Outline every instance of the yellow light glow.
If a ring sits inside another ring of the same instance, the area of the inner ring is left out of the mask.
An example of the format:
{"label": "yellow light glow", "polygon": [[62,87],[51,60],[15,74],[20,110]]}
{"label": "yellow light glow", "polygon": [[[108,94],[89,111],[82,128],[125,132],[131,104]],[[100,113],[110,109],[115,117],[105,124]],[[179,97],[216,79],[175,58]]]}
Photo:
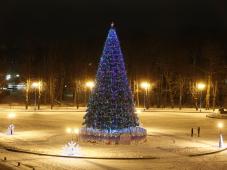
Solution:
{"label": "yellow light glow", "polygon": [[8,115],[9,120],[10,119],[14,119],[16,116],[17,115],[13,112],[10,112]]}
{"label": "yellow light glow", "polygon": [[79,129],[77,128],[75,128],[74,131],[75,134],[78,134],[79,133]]}
{"label": "yellow light glow", "polygon": [[40,81],[38,82],[33,82],[31,85],[31,87],[37,89],[37,88],[41,88],[42,84]]}
{"label": "yellow light glow", "polygon": [[72,129],[70,128],[66,128],[66,132],[68,133],[72,133]]}
{"label": "yellow light glow", "polygon": [[94,81],[89,81],[87,82],[86,82],[85,86],[91,89],[94,88],[95,84]]}
{"label": "yellow light glow", "polygon": [[139,114],[142,112],[140,109],[136,109],[136,113]]}
{"label": "yellow light glow", "polygon": [[198,83],[197,85],[197,89],[200,90],[204,90],[206,86],[204,83]]}
{"label": "yellow light glow", "polygon": [[217,126],[219,127],[217,128],[221,128],[219,129],[223,128],[223,123],[221,122],[219,122]]}
{"label": "yellow light glow", "polygon": [[140,84],[141,88],[142,88],[146,90],[150,88],[151,84],[150,86],[150,83],[146,82],[143,82]]}

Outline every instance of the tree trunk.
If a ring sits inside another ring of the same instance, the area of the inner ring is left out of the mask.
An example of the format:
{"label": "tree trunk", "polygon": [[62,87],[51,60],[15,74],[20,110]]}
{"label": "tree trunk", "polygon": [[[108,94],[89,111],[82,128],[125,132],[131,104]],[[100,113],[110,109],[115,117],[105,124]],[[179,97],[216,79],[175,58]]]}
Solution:
{"label": "tree trunk", "polygon": [[141,106],[140,105],[139,92],[139,82],[138,81],[134,82],[136,83],[136,97],[137,103],[137,107]]}
{"label": "tree trunk", "polygon": [[54,87],[54,81],[52,75],[49,79],[49,85],[50,99],[50,104],[52,110],[54,106],[54,90],[55,92]]}
{"label": "tree trunk", "polygon": [[74,104],[76,105],[77,109],[79,109],[79,105],[78,98],[79,100],[78,96],[79,98],[78,89],[78,81],[75,81],[74,90]]}
{"label": "tree trunk", "polygon": [[179,84],[179,108],[181,111],[182,107],[182,102],[183,94],[184,84],[184,80],[181,78],[180,77]]}
{"label": "tree trunk", "polygon": [[207,87],[206,96],[206,110],[209,110],[210,106],[210,94],[211,80],[211,75],[208,75]]}
{"label": "tree trunk", "polygon": [[171,108],[174,108],[174,92],[172,87],[171,78],[169,75],[169,73],[166,73],[165,76],[168,87],[168,90],[167,91],[169,92],[169,96],[170,100]]}
{"label": "tree trunk", "polygon": [[215,81],[215,84],[213,86],[213,98],[212,103],[213,111],[215,111],[216,102],[217,88],[217,81]]}
{"label": "tree trunk", "polygon": [[29,101],[29,94],[30,84],[30,80],[27,80],[26,87],[26,102],[25,106],[26,110],[28,109]]}

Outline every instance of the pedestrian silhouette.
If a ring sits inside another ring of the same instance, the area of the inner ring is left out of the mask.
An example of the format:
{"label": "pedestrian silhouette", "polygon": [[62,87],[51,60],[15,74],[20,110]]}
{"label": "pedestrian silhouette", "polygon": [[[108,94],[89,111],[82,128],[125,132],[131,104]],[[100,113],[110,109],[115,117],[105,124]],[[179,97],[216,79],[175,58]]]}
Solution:
{"label": "pedestrian silhouette", "polygon": [[193,128],[191,128],[191,137],[193,137]]}

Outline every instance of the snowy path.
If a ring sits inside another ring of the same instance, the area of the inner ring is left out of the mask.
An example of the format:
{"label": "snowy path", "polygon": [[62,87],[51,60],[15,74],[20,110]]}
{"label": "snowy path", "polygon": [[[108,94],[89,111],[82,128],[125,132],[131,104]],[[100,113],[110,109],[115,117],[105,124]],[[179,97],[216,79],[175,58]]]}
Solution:
{"label": "snowy path", "polygon": [[[211,152],[218,150],[218,131],[216,126],[218,122],[222,121],[227,127],[227,120],[221,120],[206,118],[205,113],[197,113],[190,109],[180,112],[165,111],[159,110],[148,112],[142,112],[139,116],[144,127],[148,129],[149,136],[146,144],[136,145],[116,145],[80,144],[82,156],[115,158],[122,157],[154,157],[159,159],[139,160],[95,160],[91,159],[61,158],[41,156],[22,153],[9,152],[3,149],[0,150],[1,159],[7,155],[8,161],[0,163],[11,167],[15,169],[18,161],[21,162],[22,169],[32,169],[33,166],[37,169],[130,169],[206,169],[226,169],[227,165],[226,161],[227,151],[211,155],[196,157],[190,157],[188,155]],[[16,134],[13,136],[8,136],[3,133],[0,134],[0,146],[15,147],[19,149],[41,153],[54,154],[61,154],[62,147],[66,142],[70,140],[71,136],[65,133],[65,128],[68,127],[80,128],[84,112],[59,111],[51,112],[24,112],[20,110],[18,113],[16,109],[17,117],[13,122],[16,126]],[[9,123],[7,116],[8,110],[2,110],[0,116],[1,123],[0,127],[0,131],[4,132]],[[190,129],[199,127],[201,128],[201,137],[190,137]],[[227,132],[223,129],[224,136],[226,136]]]}

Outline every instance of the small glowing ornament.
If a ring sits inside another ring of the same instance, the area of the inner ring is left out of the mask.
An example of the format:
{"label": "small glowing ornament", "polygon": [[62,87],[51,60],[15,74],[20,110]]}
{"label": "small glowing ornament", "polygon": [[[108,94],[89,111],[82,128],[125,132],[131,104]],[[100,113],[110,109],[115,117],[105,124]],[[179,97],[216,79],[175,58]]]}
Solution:
{"label": "small glowing ornament", "polygon": [[15,127],[13,124],[10,124],[7,129],[7,135],[14,135],[14,131]]}
{"label": "small glowing ornament", "polygon": [[220,129],[223,128],[223,123],[219,122],[218,125],[219,130]]}
{"label": "small glowing ornament", "polygon": [[17,115],[13,112],[10,112],[8,115],[9,120],[10,119],[14,119],[16,116]]}
{"label": "small glowing ornament", "polygon": [[71,128],[67,128],[66,131],[68,133],[72,133],[72,129]]}
{"label": "small glowing ornament", "polygon": [[79,156],[80,155],[79,150],[79,144],[73,141],[71,141],[67,143],[63,148],[63,155],[66,156]]}

